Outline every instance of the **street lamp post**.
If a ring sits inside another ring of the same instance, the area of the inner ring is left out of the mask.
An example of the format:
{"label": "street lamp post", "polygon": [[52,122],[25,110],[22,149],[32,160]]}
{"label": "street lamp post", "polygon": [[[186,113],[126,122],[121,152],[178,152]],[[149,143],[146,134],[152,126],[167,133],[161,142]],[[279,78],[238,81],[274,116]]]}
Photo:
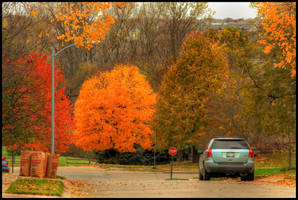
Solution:
{"label": "street lamp post", "polygon": [[155,157],[156,151],[156,133],[155,131],[154,138],[154,164],[153,169],[156,169],[156,155]]}
{"label": "street lamp post", "polygon": [[52,50],[52,105],[51,126],[51,153],[55,154],[54,153],[54,141],[55,127],[54,110],[54,100],[55,90],[54,73],[54,57],[56,56],[64,50],[70,47],[75,46],[75,44],[74,43],[65,47],[59,51],[55,54],[54,49],[53,47]]}

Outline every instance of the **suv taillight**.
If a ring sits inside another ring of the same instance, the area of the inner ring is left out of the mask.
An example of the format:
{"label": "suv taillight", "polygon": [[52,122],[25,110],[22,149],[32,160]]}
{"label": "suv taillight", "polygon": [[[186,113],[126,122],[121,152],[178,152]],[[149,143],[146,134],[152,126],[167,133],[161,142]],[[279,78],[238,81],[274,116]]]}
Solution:
{"label": "suv taillight", "polygon": [[6,163],[3,164],[4,166],[8,166],[8,164]]}
{"label": "suv taillight", "polygon": [[249,158],[253,158],[254,156],[253,152],[250,148],[249,153]]}
{"label": "suv taillight", "polygon": [[208,158],[212,157],[212,149],[208,149],[207,154],[206,158],[207,157]]}

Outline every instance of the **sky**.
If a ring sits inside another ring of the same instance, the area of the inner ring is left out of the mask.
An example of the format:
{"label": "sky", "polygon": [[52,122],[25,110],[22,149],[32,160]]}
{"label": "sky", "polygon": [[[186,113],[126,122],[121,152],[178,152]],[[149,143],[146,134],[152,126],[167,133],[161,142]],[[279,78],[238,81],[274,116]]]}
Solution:
{"label": "sky", "polygon": [[249,7],[250,2],[208,2],[209,7],[214,11],[216,11],[216,12],[213,16],[213,18],[217,19],[232,18],[234,19],[239,18],[245,18],[243,19],[251,18],[255,18],[257,14],[257,13],[256,9],[252,8]]}

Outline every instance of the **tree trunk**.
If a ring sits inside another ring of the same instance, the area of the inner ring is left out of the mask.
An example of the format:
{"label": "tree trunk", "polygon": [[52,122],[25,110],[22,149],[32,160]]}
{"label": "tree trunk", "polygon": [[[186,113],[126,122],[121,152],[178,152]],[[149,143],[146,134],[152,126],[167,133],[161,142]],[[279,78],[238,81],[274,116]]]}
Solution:
{"label": "tree trunk", "polygon": [[289,167],[288,168],[290,171],[291,167],[291,162],[292,164],[291,158],[292,154],[291,156],[291,149],[292,151],[291,146],[291,142],[290,133],[289,135],[289,145],[288,143],[289,149],[288,147],[289,153]]}
{"label": "tree trunk", "polygon": [[116,164],[120,164],[120,152],[118,151],[116,151]]}
{"label": "tree trunk", "polygon": [[183,159],[183,150],[178,150],[177,155],[178,160],[180,163]]}
{"label": "tree trunk", "polygon": [[198,155],[197,150],[195,146],[192,146],[192,162],[194,163],[198,163]]}

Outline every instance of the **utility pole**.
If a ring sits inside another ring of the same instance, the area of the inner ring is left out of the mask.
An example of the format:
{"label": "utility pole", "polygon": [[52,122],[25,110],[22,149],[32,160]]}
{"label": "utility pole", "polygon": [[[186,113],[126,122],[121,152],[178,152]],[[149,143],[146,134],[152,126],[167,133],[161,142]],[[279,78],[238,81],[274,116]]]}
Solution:
{"label": "utility pole", "polygon": [[55,122],[54,117],[54,96],[55,92],[54,73],[54,48],[52,48],[52,107],[51,124],[51,153],[54,154],[54,129],[55,125],[54,120]]}

